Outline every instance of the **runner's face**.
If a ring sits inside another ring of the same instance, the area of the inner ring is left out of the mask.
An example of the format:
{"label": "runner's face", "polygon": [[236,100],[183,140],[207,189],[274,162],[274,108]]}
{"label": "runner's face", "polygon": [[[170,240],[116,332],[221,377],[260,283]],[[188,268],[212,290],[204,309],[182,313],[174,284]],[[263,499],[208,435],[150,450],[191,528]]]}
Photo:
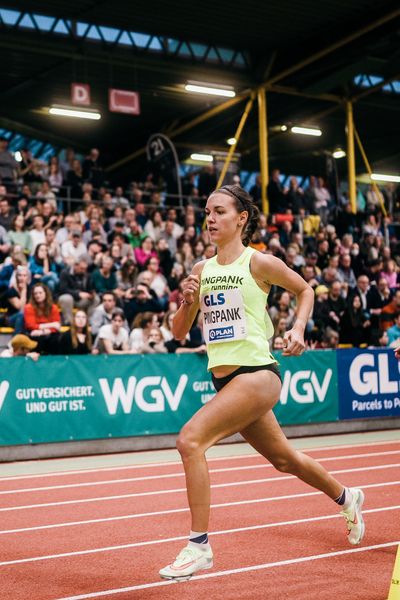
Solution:
{"label": "runner's face", "polygon": [[236,235],[240,235],[242,228],[246,221],[247,213],[244,211],[239,213],[236,208],[234,199],[230,195],[223,193],[215,193],[210,196],[207,202],[205,210],[207,227],[212,243],[219,243],[231,239]]}

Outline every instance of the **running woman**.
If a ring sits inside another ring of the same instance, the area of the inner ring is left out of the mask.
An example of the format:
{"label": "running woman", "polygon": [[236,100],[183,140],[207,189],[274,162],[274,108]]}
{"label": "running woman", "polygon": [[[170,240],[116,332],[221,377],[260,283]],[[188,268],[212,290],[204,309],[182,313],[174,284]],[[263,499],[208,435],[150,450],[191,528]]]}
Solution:
{"label": "running woman", "polygon": [[184,466],[188,498],[191,514],[191,529],[187,546],[182,550],[174,562],[159,571],[161,578],[181,580],[190,578],[195,572],[213,567],[213,553],[208,540],[208,531],[210,507],[210,484],[205,452],[220,440],[237,432],[279,471],[292,474],[313,487],[323,492],[339,505],[347,524],[349,542],[355,545],[361,542],[365,529],[361,511],[364,495],[360,489],[345,487],[330,475],[318,462],[291,447],[271,410],[280,397],[281,379],[277,363],[269,350],[268,339],[272,337],[273,329],[266,307],[268,294],[272,284],[286,289],[295,294],[297,301],[297,317],[294,326],[284,336],[284,356],[294,356],[302,354],[305,348],[304,329],[312,310],[314,294],[312,289],[303,279],[280,260],[252,249],[248,245],[257,226],[258,211],[251,198],[239,185],[221,187],[211,194],[206,203],[206,221],[211,241],[217,246],[217,255],[210,259],[197,263],[183,285],[183,301],[175,316],[172,329],[176,339],[184,339],[191,327],[200,307],[203,313],[203,326],[209,360],[208,365],[216,391],[215,397],[195,414],[181,430],[177,444]]}

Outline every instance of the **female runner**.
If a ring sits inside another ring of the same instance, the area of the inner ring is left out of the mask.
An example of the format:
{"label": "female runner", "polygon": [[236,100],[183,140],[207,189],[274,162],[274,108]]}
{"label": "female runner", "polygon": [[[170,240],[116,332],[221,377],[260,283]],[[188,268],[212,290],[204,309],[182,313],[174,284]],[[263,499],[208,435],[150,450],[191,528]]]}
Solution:
{"label": "female runner", "polygon": [[272,411],[280,396],[281,380],[278,366],[268,347],[268,340],[273,334],[272,324],[266,310],[267,297],[272,284],[295,293],[297,301],[297,316],[295,324],[284,336],[284,356],[300,355],[304,350],[304,329],[313,307],[313,289],[298,275],[280,260],[247,247],[257,226],[258,211],[247,192],[237,185],[223,187],[213,192],[208,199],[205,210],[207,226],[211,240],[217,247],[217,255],[210,259],[197,263],[183,285],[183,301],[175,316],[172,329],[175,338],[183,340],[190,329],[199,309],[203,311],[203,325],[209,361],[208,365],[217,394],[193,416],[180,432],[177,443],[184,465],[188,498],[191,514],[191,529],[187,546],[181,551],[173,563],[160,570],[161,578],[180,580],[190,578],[196,571],[213,567],[213,554],[208,539],[208,530],[210,507],[210,483],[205,451],[220,440],[237,432],[280,471],[292,474],[327,495],[340,506],[347,523],[348,539],[351,544],[360,544],[365,528],[361,513],[364,495],[360,489],[346,488],[335,479],[316,461],[292,448],[282,431]]}

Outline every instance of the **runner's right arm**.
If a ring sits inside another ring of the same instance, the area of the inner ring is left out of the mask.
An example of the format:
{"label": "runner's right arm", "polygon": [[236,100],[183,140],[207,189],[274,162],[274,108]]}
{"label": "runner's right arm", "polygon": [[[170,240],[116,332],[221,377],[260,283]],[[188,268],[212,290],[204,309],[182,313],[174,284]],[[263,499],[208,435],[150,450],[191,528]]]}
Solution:
{"label": "runner's right arm", "polygon": [[172,332],[175,339],[180,340],[184,339],[191,328],[199,309],[199,297],[201,272],[206,261],[202,261],[195,264],[190,275],[183,281],[183,292],[184,300],[175,315],[172,326]]}

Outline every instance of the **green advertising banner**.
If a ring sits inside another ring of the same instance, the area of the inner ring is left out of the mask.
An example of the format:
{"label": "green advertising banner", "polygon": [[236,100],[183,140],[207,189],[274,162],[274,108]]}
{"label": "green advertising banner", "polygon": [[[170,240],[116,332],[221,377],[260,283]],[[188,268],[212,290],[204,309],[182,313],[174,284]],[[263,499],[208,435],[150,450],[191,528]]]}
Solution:
{"label": "green advertising banner", "polygon": [[338,385],[336,352],[329,350],[312,350],[298,357],[283,357],[278,353],[274,353],[279,362],[283,382],[280,400],[274,409],[275,414],[279,422],[283,425],[301,424],[334,421],[338,420]]}
{"label": "green advertising banner", "polygon": [[[205,356],[164,355],[126,356],[41,357],[37,363],[25,358],[0,359],[0,446],[12,445],[176,433],[202,405],[211,400],[214,392]],[[275,410],[278,419],[283,425],[336,420],[338,416],[336,358],[332,351],[313,351],[300,357],[280,359],[283,382],[281,398]]]}

